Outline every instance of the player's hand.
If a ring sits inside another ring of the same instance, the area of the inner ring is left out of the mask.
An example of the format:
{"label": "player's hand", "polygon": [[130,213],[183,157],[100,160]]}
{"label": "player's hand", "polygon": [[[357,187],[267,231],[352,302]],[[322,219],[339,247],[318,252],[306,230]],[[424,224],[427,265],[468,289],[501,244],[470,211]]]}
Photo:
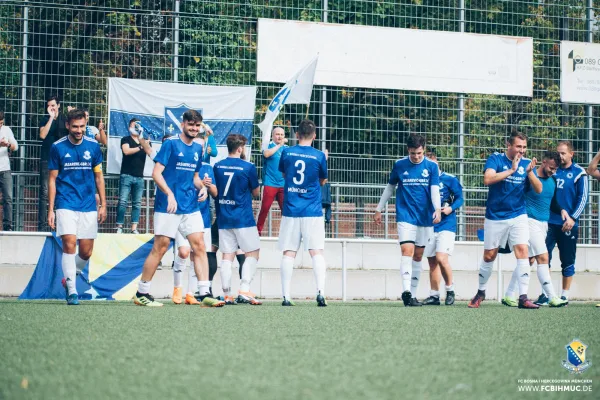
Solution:
{"label": "player's hand", "polygon": [[442,213],[447,216],[451,214],[453,211],[451,207],[442,207],[441,209],[441,213]]}
{"label": "player's hand", "polygon": [[575,221],[570,217],[566,210],[561,210],[561,215],[564,221],[565,221],[563,225],[562,230],[564,232],[571,231],[574,225],[575,225]]}
{"label": "player's hand", "polygon": [[283,143],[284,145],[288,143],[288,139],[287,138],[283,138]]}
{"label": "player's hand", "polygon": [[207,125],[203,123],[202,122],[202,127],[205,131],[208,136],[213,135],[213,130]]}
{"label": "player's hand", "polygon": [[0,147],[9,147],[10,144],[9,143],[7,139],[6,138],[2,138],[0,141]]}
{"label": "player's hand", "polygon": [[107,218],[107,211],[105,206],[103,204],[98,210],[98,215],[97,219],[99,224],[101,224],[105,222]]}
{"label": "player's hand", "polygon": [[202,183],[206,186],[208,187],[212,185],[212,179],[207,175],[209,174],[205,174],[203,180],[202,178]]}
{"label": "player's hand", "polygon": [[76,109],[74,108],[76,107],[69,106],[67,106],[67,111],[69,112]]}
{"label": "player's hand", "polygon": [[442,210],[439,209],[435,210],[432,217],[433,219],[433,223],[436,224],[440,222],[441,220],[441,211]]}
{"label": "player's hand", "polygon": [[522,157],[521,154],[517,154],[514,158],[512,162],[512,166],[511,170],[514,172],[516,172],[518,168]]}
{"label": "player's hand", "polygon": [[382,215],[380,211],[376,211],[374,215],[374,221],[377,225],[381,225],[382,221]]}
{"label": "player's hand", "polygon": [[176,213],[178,205],[177,204],[175,197],[173,193],[170,193],[167,198],[168,202],[167,207],[167,213],[174,214]]}
{"label": "player's hand", "polygon": [[105,130],[105,126],[103,120],[100,120],[98,125],[98,129],[102,131]]}
{"label": "player's hand", "polygon": [[54,111],[51,107],[48,107],[47,110],[48,114],[51,119],[53,119],[57,116],[56,115]]}
{"label": "player's hand", "polygon": [[55,213],[53,210],[49,210],[48,215],[48,224],[50,227],[50,228],[54,230],[55,228]]}
{"label": "player's hand", "polygon": [[537,162],[537,159],[534,157],[531,162],[528,166],[526,172],[528,173],[532,171],[536,166]]}
{"label": "player's hand", "polygon": [[198,202],[205,202],[208,197],[208,192],[206,187],[203,187],[199,192],[198,198]]}

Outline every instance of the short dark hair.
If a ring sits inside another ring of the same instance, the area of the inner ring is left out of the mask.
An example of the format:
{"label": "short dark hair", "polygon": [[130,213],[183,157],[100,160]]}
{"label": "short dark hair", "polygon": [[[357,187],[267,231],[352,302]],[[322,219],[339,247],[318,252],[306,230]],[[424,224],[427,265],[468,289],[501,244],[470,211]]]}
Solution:
{"label": "short dark hair", "polygon": [[298,127],[297,133],[300,139],[310,139],[312,135],[316,133],[316,127],[313,121],[306,119],[301,121]]}
{"label": "short dark hair", "polygon": [[130,128],[132,124],[137,122],[141,122],[140,120],[136,118],[132,118],[129,122],[128,125]]}
{"label": "short dark hair", "polygon": [[426,144],[426,140],[424,136],[417,134],[410,134],[407,140],[406,144],[408,149],[412,148],[417,150],[420,146],[421,147],[425,148]]}
{"label": "short dark hair", "polygon": [[426,152],[426,157],[433,160],[437,160],[437,156],[434,150],[428,150],[430,151]]}
{"label": "short dark hair", "polygon": [[60,104],[60,101],[58,96],[56,95],[54,95],[47,98],[46,103],[47,105],[50,101],[54,101],[58,104],[56,105]]}
{"label": "short dark hair", "polygon": [[509,144],[513,145],[516,138],[526,141],[528,140],[528,139],[526,134],[515,130],[511,134],[508,141],[509,143]]}
{"label": "short dark hair", "polygon": [[246,145],[247,141],[246,137],[242,135],[238,134],[230,134],[227,138],[227,142],[226,140],[228,151],[230,154],[236,151],[237,149]]}
{"label": "short dark hair", "polygon": [[203,118],[201,114],[197,111],[192,109],[188,109],[183,115],[183,122],[202,122]]}
{"label": "short dark hair", "polygon": [[5,119],[5,115],[4,111],[0,111],[0,121],[1,121]]}
{"label": "short dark hair", "polygon": [[79,107],[80,110],[84,112],[88,112],[89,114],[89,110],[88,107]]}
{"label": "short dark hair", "polygon": [[557,147],[561,145],[566,145],[570,152],[572,152],[574,150],[572,142],[569,140],[560,140],[558,143]]}
{"label": "short dark hair", "polygon": [[555,162],[557,166],[561,164],[560,160],[560,156],[558,152],[556,151],[548,150],[544,152],[543,159],[551,160],[555,161]]}
{"label": "short dark hair", "polygon": [[85,112],[79,109],[73,109],[67,113],[67,123],[69,123],[69,124],[73,121],[81,119],[85,119]]}

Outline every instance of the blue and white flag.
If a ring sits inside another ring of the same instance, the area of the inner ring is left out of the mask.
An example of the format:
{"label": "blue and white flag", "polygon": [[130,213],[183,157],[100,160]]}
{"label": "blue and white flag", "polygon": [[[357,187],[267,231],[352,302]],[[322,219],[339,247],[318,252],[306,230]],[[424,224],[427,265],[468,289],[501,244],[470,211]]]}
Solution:
{"label": "blue and white flag", "polygon": [[264,150],[270,141],[271,132],[273,128],[273,124],[279,114],[282,107],[286,104],[309,104],[311,98],[315,72],[318,60],[318,55],[294,74],[281,90],[277,93],[269,105],[263,121],[258,126],[262,132],[262,148]]}
{"label": "blue and white flag", "polygon": [[[118,78],[109,78],[109,105],[107,172],[119,174],[122,157],[120,142],[122,137],[129,135],[129,121],[133,118],[138,118],[145,138],[150,138],[154,150],[159,151],[164,136],[171,136],[181,133],[182,114],[189,109],[195,109],[201,113],[205,122],[212,128],[219,152],[219,157],[211,159],[211,164],[227,155],[225,138],[231,133],[243,134],[251,144],[256,94],[256,87],[234,86],[210,86],[137,80]],[[152,176],[153,162],[147,157],[144,172],[144,176]]]}

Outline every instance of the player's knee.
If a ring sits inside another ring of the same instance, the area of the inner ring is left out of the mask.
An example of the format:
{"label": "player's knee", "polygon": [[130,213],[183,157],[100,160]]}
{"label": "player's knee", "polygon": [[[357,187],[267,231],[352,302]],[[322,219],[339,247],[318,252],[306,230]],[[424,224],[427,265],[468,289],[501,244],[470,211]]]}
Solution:
{"label": "player's knee", "polygon": [[496,258],[496,254],[488,254],[484,253],[483,260],[487,263],[494,262]]}
{"label": "player's knee", "polygon": [[179,258],[183,259],[187,259],[190,255],[190,248],[188,247],[183,246],[178,248],[178,254]]}
{"label": "player's knee", "polygon": [[575,268],[574,264],[572,264],[570,265],[562,268],[562,275],[565,277],[572,277],[575,273]]}

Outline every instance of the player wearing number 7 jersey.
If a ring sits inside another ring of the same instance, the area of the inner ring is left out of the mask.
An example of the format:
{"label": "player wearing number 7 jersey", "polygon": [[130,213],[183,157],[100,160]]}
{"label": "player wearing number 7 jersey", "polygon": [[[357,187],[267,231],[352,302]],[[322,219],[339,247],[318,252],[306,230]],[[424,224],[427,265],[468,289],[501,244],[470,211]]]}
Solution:
{"label": "player wearing number 7 jersey", "polygon": [[250,291],[250,286],[255,273],[259,256],[260,242],[252,207],[252,197],[259,197],[260,191],[256,169],[253,163],[245,161],[245,155],[244,151],[247,140],[244,136],[237,134],[232,134],[227,137],[227,145],[229,156],[215,164],[214,172],[218,195],[217,201],[219,209],[217,219],[219,230],[219,247],[224,256],[221,265],[221,280],[226,304],[235,304],[230,293],[231,287],[232,263],[239,247],[246,255],[242,270],[240,289],[237,299],[238,304],[242,303],[256,305],[261,304]]}
{"label": "player wearing number 7 jersey", "polygon": [[280,159],[279,170],[284,176],[284,190],[283,215],[280,228],[279,241],[279,247],[283,254],[281,265],[281,273],[283,297],[283,306],[293,306],[290,295],[290,286],[293,269],[294,260],[302,240],[304,243],[304,249],[309,251],[313,262],[313,270],[317,286],[317,305],[322,307],[327,305],[324,292],[324,287],[326,272],[326,266],[323,254],[325,233],[321,199],[321,187],[327,180],[328,174],[327,169],[326,154],[312,147],[312,143],[316,136],[316,126],[311,120],[304,120],[300,123],[296,135],[299,143],[295,146],[284,149]]}

